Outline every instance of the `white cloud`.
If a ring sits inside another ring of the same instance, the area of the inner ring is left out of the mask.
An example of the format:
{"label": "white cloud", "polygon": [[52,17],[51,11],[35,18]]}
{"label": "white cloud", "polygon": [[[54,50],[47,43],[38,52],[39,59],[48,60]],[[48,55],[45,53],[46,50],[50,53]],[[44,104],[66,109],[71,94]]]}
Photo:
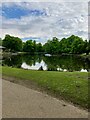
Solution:
{"label": "white cloud", "polygon": [[[67,2],[67,0],[34,0],[34,2]],[[68,0],[68,2],[89,2],[89,0]],[[33,2],[33,0],[17,0],[17,2]],[[13,1],[9,0],[2,0],[4,1],[0,0],[0,2],[16,2],[16,0],[11,0]]]}
{"label": "white cloud", "polygon": [[70,35],[75,34],[80,36],[84,38],[87,38],[88,36],[88,3],[80,2],[81,3],[75,2],[66,2],[56,3],[50,2],[52,3],[47,2],[43,3],[37,2],[39,3],[24,3],[20,2],[22,3],[5,3],[6,6],[10,7],[10,6],[15,4],[19,7],[23,9],[27,9],[34,10],[36,9],[41,11],[43,10],[45,11],[47,15],[45,16],[33,16],[29,15],[27,16],[23,16],[19,19],[8,19],[4,17],[3,16],[2,27],[2,32],[3,38],[6,33],[12,35],[17,36],[21,38],[30,37],[50,38],[51,38],[54,36],[58,37],[59,38],[66,37]]}

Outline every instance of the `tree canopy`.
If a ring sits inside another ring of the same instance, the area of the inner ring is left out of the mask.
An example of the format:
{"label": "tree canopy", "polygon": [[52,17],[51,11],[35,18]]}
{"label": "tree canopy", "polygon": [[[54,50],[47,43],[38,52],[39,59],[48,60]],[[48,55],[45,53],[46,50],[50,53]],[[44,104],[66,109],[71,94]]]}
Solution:
{"label": "tree canopy", "polygon": [[5,46],[7,50],[11,52],[23,51],[22,50],[22,40],[20,38],[8,35],[6,35],[4,39],[3,40],[2,46],[3,44],[4,48]]}
{"label": "tree canopy", "polygon": [[41,43],[36,43],[35,39],[34,41],[32,40],[27,40],[26,42],[22,42],[22,40],[20,38],[8,35],[6,35],[2,42],[1,38],[0,41],[0,43],[1,41],[3,45],[6,49],[7,50],[11,52],[21,51],[33,53],[36,52],[42,53],[43,52],[51,54],[63,54],[61,53],[70,54],[79,54],[84,53],[89,54],[90,50],[90,41],[85,40],[85,41],[81,38],[77,36],[73,35],[71,35],[71,36],[67,38],[62,38],[60,41],[57,37],[53,37],[52,40],[48,40],[43,46]]}
{"label": "tree canopy", "polygon": [[83,40],[83,39],[77,36],[73,35],[67,38],[63,38],[62,40],[59,40],[59,39],[55,37],[51,40],[48,40],[47,43],[46,42],[44,46],[45,52],[52,54],[59,54],[63,53],[76,54],[87,53],[87,55],[90,51],[90,42],[86,41],[88,40],[84,41]]}

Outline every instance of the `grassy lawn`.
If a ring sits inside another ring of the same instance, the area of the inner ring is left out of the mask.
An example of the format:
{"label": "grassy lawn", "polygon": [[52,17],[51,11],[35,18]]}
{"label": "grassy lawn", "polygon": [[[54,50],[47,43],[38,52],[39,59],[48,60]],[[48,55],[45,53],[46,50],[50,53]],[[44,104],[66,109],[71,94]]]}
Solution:
{"label": "grassy lawn", "polygon": [[2,67],[2,72],[3,76],[14,77],[16,79],[24,80],[28,80],[36,82],[39,85],[37,86],[42,86],[43,88],[47,90],[47,89],[57,95],[62,97],[67,100],[73,102],[75,104],[77,104],[85,108],[89,107],[88,106],[88,73],[78,72],[64,72],[48,71],[40,71],[30,70],[26,70],[15,68],[6,67]]}

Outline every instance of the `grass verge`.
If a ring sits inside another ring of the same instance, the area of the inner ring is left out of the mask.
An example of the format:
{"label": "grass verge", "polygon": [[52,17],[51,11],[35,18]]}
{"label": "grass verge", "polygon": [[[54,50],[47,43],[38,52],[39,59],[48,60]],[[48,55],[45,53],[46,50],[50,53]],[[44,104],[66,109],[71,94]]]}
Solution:
{"label": "grass verge", "polygon": [[27,70],[17,68],[5,67],[3,65],[2,70],[2,75],[5,76],[15,78],[15,79],[32,81],[36,83],[38,84],[36,85],[43,87],[44,89],[49,91],[56,95],[58,97],[62,97],[66,100],[71,101],[71,102],[80,106],[84,108],[88,108],[88,73],[78,72],[64,72],[48,71],[43,71]]}

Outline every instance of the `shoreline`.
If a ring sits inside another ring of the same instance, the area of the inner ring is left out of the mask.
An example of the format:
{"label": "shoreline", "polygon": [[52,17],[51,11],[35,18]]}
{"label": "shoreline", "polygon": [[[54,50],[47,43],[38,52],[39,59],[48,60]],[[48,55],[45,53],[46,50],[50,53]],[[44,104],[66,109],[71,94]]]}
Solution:
{"label": "shoreline", "polygon": [[[45,53],[41,53],[37,52],[33,53],[27,52],[14,52],[16,53],[10,52],[3,52],[1,53],[0,54],[2,56],[6,56],[19,55],[40,55],[45,56]],[[51,54],[52,58],[54,56],[74,56],[81,57],[81,59],[85,60],[89,60],[90,62],[90,52],[87,56],[86,53],[82,54],[74,54],[66,53],[62,53],[60,54]]]}

